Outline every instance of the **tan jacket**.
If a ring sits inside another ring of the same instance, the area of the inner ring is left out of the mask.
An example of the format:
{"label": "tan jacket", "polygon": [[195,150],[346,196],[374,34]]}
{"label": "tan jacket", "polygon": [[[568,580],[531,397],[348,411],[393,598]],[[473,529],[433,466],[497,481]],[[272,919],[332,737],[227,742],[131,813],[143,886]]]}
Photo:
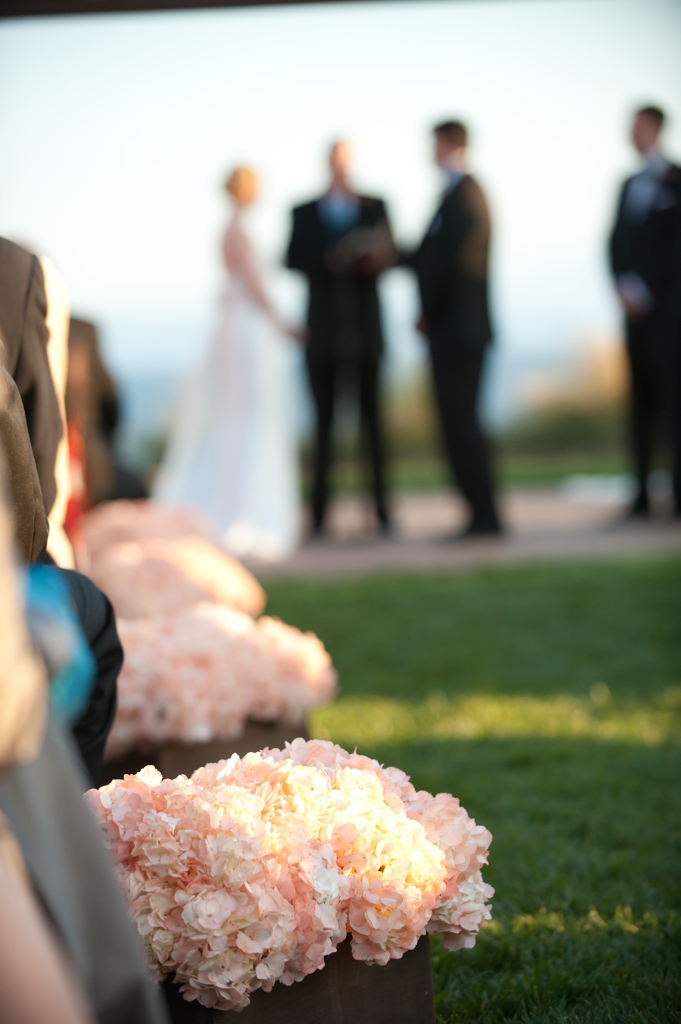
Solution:
{"label": "tan jacket", "polygon": [[22,401],[15,382],[2,364],[3,346],[0,340],[0,462],[5,469],[3,487],[13,522],[15,539],[21,558],[28,563],[34,562],[45,548],[48,536],[48,525],[36,465],[30,440]]}
{"label": "tan jacket", "polygon": [[4,344],[3,365],[16,384],[24,407],[26,421],[42,493],[45,512],[49,515],[56,497],[55,464],[62,433],[62,420],[48,357],[47,303],[42,269],[38,258],[7,239],[0,238],[0,338]]}

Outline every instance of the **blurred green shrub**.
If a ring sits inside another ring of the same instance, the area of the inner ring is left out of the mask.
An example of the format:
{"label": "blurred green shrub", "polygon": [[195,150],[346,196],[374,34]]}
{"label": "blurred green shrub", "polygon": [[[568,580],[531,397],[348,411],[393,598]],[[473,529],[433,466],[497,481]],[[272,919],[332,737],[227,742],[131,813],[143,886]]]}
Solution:
{"label": "blurred green shrub", "polygon": [[622,406],[618,403],[611,403],[602,407],[576,404],[562,404],[543,408],[527,414],[500,433],[499,439],[504,451],[511,453],[557,453],[589,451],[615,451],[621,449],[626,428]]}

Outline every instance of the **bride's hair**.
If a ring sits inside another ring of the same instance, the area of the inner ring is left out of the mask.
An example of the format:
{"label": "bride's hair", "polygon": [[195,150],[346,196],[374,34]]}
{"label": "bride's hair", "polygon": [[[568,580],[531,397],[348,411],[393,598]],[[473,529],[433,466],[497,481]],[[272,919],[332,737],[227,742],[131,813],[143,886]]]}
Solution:
{"label": "bride's hair", "polygon": [[257,187],[257,175],[253,169],[245,165],[241,165],[234,168],[228,177],[225,183],[225,189],[237,202],[241,202],[252,199]]}

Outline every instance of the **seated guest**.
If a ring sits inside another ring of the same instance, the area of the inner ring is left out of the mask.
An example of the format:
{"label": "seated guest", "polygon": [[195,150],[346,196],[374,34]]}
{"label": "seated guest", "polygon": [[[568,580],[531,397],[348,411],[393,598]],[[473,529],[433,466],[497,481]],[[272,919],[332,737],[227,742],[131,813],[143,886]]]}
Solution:
{"label": "seated guest", "polygon": [[[42,271],[38,261],[19,246],[0,238],[0,426],[7,453],[9,491],[17,541],[21,552],[28,563],[45,560],[48,533],[47,514],[56,496],[55,463],[62,431],[61,416],[48,360],[46,314]],[[116,707],[116,682],[124,656],[117,634],[114,613],[108,598],[88,579],[75,571],[61,570],[97,665],[97,677],[88,706],[74,728],[74,734],[92,782],[96,784],[101,766],[106,739],[113,723]],[[40,464],[33,444],[38,446]]]}
{"label": "seated guest", "polygon": [[30,564],[45,556],[48,534],[48,526],[39,479],[31,445],[22,401],[16,384],[2,364],[3,349],[2,340],[0,335],[0,446],[4,452],[6,471],[6,493],[14,528],[14,536],[19,555],[25,563]]}
{"label": "seated guest", "polygon": [[[108,599],[91,580],[74,571],[58,570],[69,590],[74,606],[96,662],[97,675],[88,706],[74,726],[74,735],[86,765],[92,784],[96,784],[101,767],[106,739],[113,723],[116,707],[116,682],[124,656],[117,634],[113,609]],[[7,468],[6,487],[14,529],[15,543],[20,557],[28,564],[44,561],[48,528],[35,462],[29,440],[23,408],[15,383],[0,365],[0,445]],[[2,356],[2,347],[0,342],[0,363]]]}
{"label": "seated guest", "polygon": [[[119,402],[115,383],[105,366],[101,356],[96,325],[88,321],[71,317],[68,336],[69,364],[66,392],[66,412],[72,461],[78,462],[84,489],[74,500],[80,500],[81,511],[106,500],[145,498],[148,492],[141,480],[118,463],[113,444],[119,416]],[[72,508],[69,516],[73,519],[74,513]]]}
{"label": "seated guest", "polygon": [[43,273],[47,303],[47,322],[48,332],[47,355],[60,412],[62,431],[55,462],[56,498],[48,516],[49,530],[47,551],[58,566],[69,569],[75,569],[75,552],[65,529],[66,514],[72,490],[72,481],[65,411],[65,396],[68,367],[68,340],[70,301],[65,281],[51,260],[43,255],[40,262]]}
{"label": "seated guest", "polygon": [[[65,1024],[87,1024],[91,1021],[80,986],[69,970],[32,888],[19,845],[6,817],[0,810],[0,990],[2,997],[1,1021],[40,1024],[47,1020]],[[27,763],[38,757],[43,740],[47,709],[47,693],[45,671],[32,651],[20,608],[18,579],[11,556],[14,531],[7,511],[0,505],[0,695],[0,778],[9,765]],[[7,438],[7,420],[0,410],[0,433]]]}
{"label": "seated guest", "polygon": [[10,516],[0,497],[0,905],[0,1020],[19,1024],[166,1024],[165,1011],[149,985],[143,950],[128,919],[125,904],[95,824],[81,796],[85,784],[72,745],[48,706],[45,670],[31,648],[23,616],[19,583],[13,559],[13,529]]}
{"label": "seated guest", "polygon": [[38,258],[7,239],[0,238],[0,337],[4,346],[2,364],[15,382],[24,407],[26,423],[40,483],[45,513],[49,516],[56,497],[55,466],[59,444],[62,436],[62,421],[47,352],[49,333],[47,323],[47,305],[43,272]]}

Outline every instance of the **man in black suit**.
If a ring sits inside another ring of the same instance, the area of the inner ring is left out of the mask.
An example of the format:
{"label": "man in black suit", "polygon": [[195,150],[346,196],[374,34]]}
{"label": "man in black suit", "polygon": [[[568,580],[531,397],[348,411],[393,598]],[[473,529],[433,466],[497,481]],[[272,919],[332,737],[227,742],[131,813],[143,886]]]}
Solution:
{"label": "man in black suit", "polygon": [[363,445],[371,469],[373,494],[380,531],[390,532],[385,480],[385,451],[380,402],[380,368],[383,340],[377,284],[378,275],[396,260],[385,204],[381,199],[355,194],[348,181],[350,151],[346,142],[336,142],[330,152],[331,185],[323,197],[294,209],[292,233],[286,265],[305,274],[309,282],[307,366],[316,412],[316,436],[312,501],[312,534],[322,533],[328,502],[334,405],[340,388],[349,383],[357,394],[361,418]]}
{"label": "man in black suit", "polygon": [[418,250],[404,259],[417,273],[423,314],[419,324],[429,343],[435,394],[446,452],[455,479],[470,507],[472,517],[462,536],[497,534],[500,530],[491,475],[488,445],[478,418],[477,405],[485,358],[491,335],[488,301],[488,255],[490,232],[490,218],[484,195],[479,185],[466,170],[467,128],[459,121],[449,121],[435,127],[435,160],[445,173],[446,185],[442,200]]}
{"label": "man in black suit", "polygon": [[631,436],[637,480],[637,493],[630,510],[631,516],[646,516],[649,512],[648,480],[652,466],[656,427],[664,435],[674,450],[674,494],[676,515],[681,514],[681,168],[669,162],[660,149],[660,134],[665,119],[662,110],[652,106],[639,109],[633,119],[631,137],[634,146],[644,159],[644,168],[625,182],[620,197],[615,225],[610,240],[610,262],[625,320],[626,342],[631,374]]}

